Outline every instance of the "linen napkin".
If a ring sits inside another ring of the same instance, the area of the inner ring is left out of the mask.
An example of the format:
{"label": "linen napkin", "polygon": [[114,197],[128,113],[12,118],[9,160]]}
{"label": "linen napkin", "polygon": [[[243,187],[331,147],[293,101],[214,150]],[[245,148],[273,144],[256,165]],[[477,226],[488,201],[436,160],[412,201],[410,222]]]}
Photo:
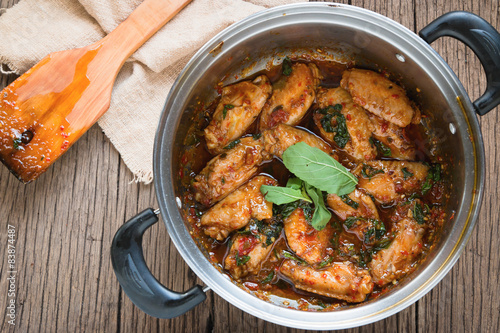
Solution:
{"label": "linen napkin", "polygon": [[[113,90],[110,108],[98,122],[105,134],[120,153],[123,160],[134,175],[135,181],[150,183],[154,177],[152,164],[154,137],[160,114],[171,86],[190,57],[206,42],[216,34],[233,23],[263,9],[284,4],[300,2],[302,0],[194,0],[130,57],[118,75]],[[110,32],[130,14],[143,0],[22,0],[12,8],[0,10],[0,72],[22,74],[51,52],[82,47],[97,41]]]}

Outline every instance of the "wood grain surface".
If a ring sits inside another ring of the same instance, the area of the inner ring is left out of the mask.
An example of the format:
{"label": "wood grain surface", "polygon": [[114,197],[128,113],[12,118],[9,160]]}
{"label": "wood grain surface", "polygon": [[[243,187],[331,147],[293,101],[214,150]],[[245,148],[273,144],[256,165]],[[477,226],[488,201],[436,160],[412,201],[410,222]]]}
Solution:
{"label": "wood grain surface", "polygon": [[[2,166],[0,172],[0,332],[39,332],[300,332],[258,319],[234,307],[212,292],[208,292],[206,302],[184,315],[170,320],[162,320],[149,317],[135,307],[121,290],[111,267],[110,248],[113,235],[127,218],[148,207],[157,207],[153,185],[137,184],[114,148],[98,127],[94,126],[74,146],[34,183],[24,186]],[[348,332],[500,332],[500,254],[499,202],[500,198],[500,160],[499,107],[479,119],[486,151],[486,184],[480,216],[470,240],[458,262],[443,280],[423,298],[408,308],[384,320]],[[372,10],[395,20],[413,31],[418,31],[440,15],[453,10],[464,10],[476,13],[500,30],[500,8],[498,0],[467,0],[457,1],[435,0],[353,0],[340,1]],[[160,223],[148,230],[144,239],[145,256],[151,270],[164,285],[178,291],[187,289],[200,281],[184,262],[171,242],[164,226]],[[453,69],[473,99],[479,97],[486,87],[485,76],[478,60],[468,48],[451,38],[443,38],[432,44]],[[16,313],[15,326],[9,325],[7,316],[8,294],[8,224],[15,226],[16,252]],[[12,7],[19,0],[0,0],[0,8]],[[2,75],[0,79],[0,89],[16,77]]]}

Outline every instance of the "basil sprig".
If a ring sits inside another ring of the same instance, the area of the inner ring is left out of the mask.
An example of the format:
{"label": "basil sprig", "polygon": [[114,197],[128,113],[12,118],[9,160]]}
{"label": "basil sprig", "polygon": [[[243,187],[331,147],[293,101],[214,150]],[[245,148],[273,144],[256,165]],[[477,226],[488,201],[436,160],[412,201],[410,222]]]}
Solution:
{"label": "basil sprig", "polygon": [[[323,191],[340,195],[351,193],[354,190],[357,183],[357,178],[353,175],[342,165],[330,156],[319,149],[310,146],[300,141],[286,150],[283,155],[283,161],[286,167],[300,178],[291,178],[287,183],[286,187],[268,186],[262,185],[260,191],[265,196],[266,200],[278,205],[288,204],[298,201],[313,202],[315,208],[310,222],[311,226],[317,230],[322,230],[331,219],[331,213],[326,207],[324,202]],[[300,205],[294,205],[293,210]]]}

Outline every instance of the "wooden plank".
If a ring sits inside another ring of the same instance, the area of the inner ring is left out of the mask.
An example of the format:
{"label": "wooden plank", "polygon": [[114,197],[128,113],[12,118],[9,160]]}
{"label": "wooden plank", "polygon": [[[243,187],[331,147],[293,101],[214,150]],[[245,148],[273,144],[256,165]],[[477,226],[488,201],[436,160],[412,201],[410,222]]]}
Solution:
{"label": "wooden plank", "polygon": [[[147,316],[135,307],[121,290],[111,268],[109,250],[113,234],[125,220],[145,208],[157,206],[153,186],[131,183],[133,178],[116,151],[97,127],[93,127],[50,170],[34,183],[27,186],[20,184],[4,167],[0,168],[0,290],[8,290],[5,276],[7,269],[6,252],[7,224],[15,224],[17,233],[16,266],[17,270],[16,331],[125,332],[149,331],[170,332],[198,332],[202,331],[223,332],[307,332],[282,327],[256,318],[234,307],[211,291],[204,304],[185,315],[171,320],[160,320]],[[495,132],[500,122],[497,109],[480,119],[486,151],[486,183],[484,200],[479,219],[470,241],[456,265],[440,284],[414,305],[389,318],[364,327],[343,331],[347,332],[386,331],[474,331],[499,332],[500,287],[496,278],[500,272],[499,256],[495,249],[500,247],[499,213],[500,187],[500,135]],[[451,10],[468,10],[478,14],[498,28],[500,23],[498,2],[493,0],[452,2],[444,1],[353,0],[344,2],[376,11],[393,19],[414,31],[418,31],[435,18]],[[185,290],[196,284],[202,284],[185,263],[169,239],[161,221],[147,232],[143,241],[146,260],[155,276],[168,287],[177,290]],[[479,97],[485,86],[485,78],[478,60],[464,45],[446,37],[432,44],[456,73],[473,99]],[[0,320],[0,332],[14,331],[3,314]],[[8,300],[7,292],[0,292],[0,305],[4,308]],[[19,0],[0,0],[0,7],[10,7]],[[15,77],[2,75],[0,79],[1,88]]]}

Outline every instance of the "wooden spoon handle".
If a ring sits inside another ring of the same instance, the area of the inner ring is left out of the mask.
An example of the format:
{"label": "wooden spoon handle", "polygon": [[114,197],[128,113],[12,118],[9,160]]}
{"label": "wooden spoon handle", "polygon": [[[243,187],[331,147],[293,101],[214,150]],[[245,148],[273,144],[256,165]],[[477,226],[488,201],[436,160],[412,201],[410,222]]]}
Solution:
{"label": "wooden spoon handle", "polygon": [[146,41],[192,0],[146,0],[141,4],[131,13],[129,17],[103,39],[93,44],[93,47],[103,47],[102,51],[108,54],[113,63],[117,64],[121,69],[121,65]]}

